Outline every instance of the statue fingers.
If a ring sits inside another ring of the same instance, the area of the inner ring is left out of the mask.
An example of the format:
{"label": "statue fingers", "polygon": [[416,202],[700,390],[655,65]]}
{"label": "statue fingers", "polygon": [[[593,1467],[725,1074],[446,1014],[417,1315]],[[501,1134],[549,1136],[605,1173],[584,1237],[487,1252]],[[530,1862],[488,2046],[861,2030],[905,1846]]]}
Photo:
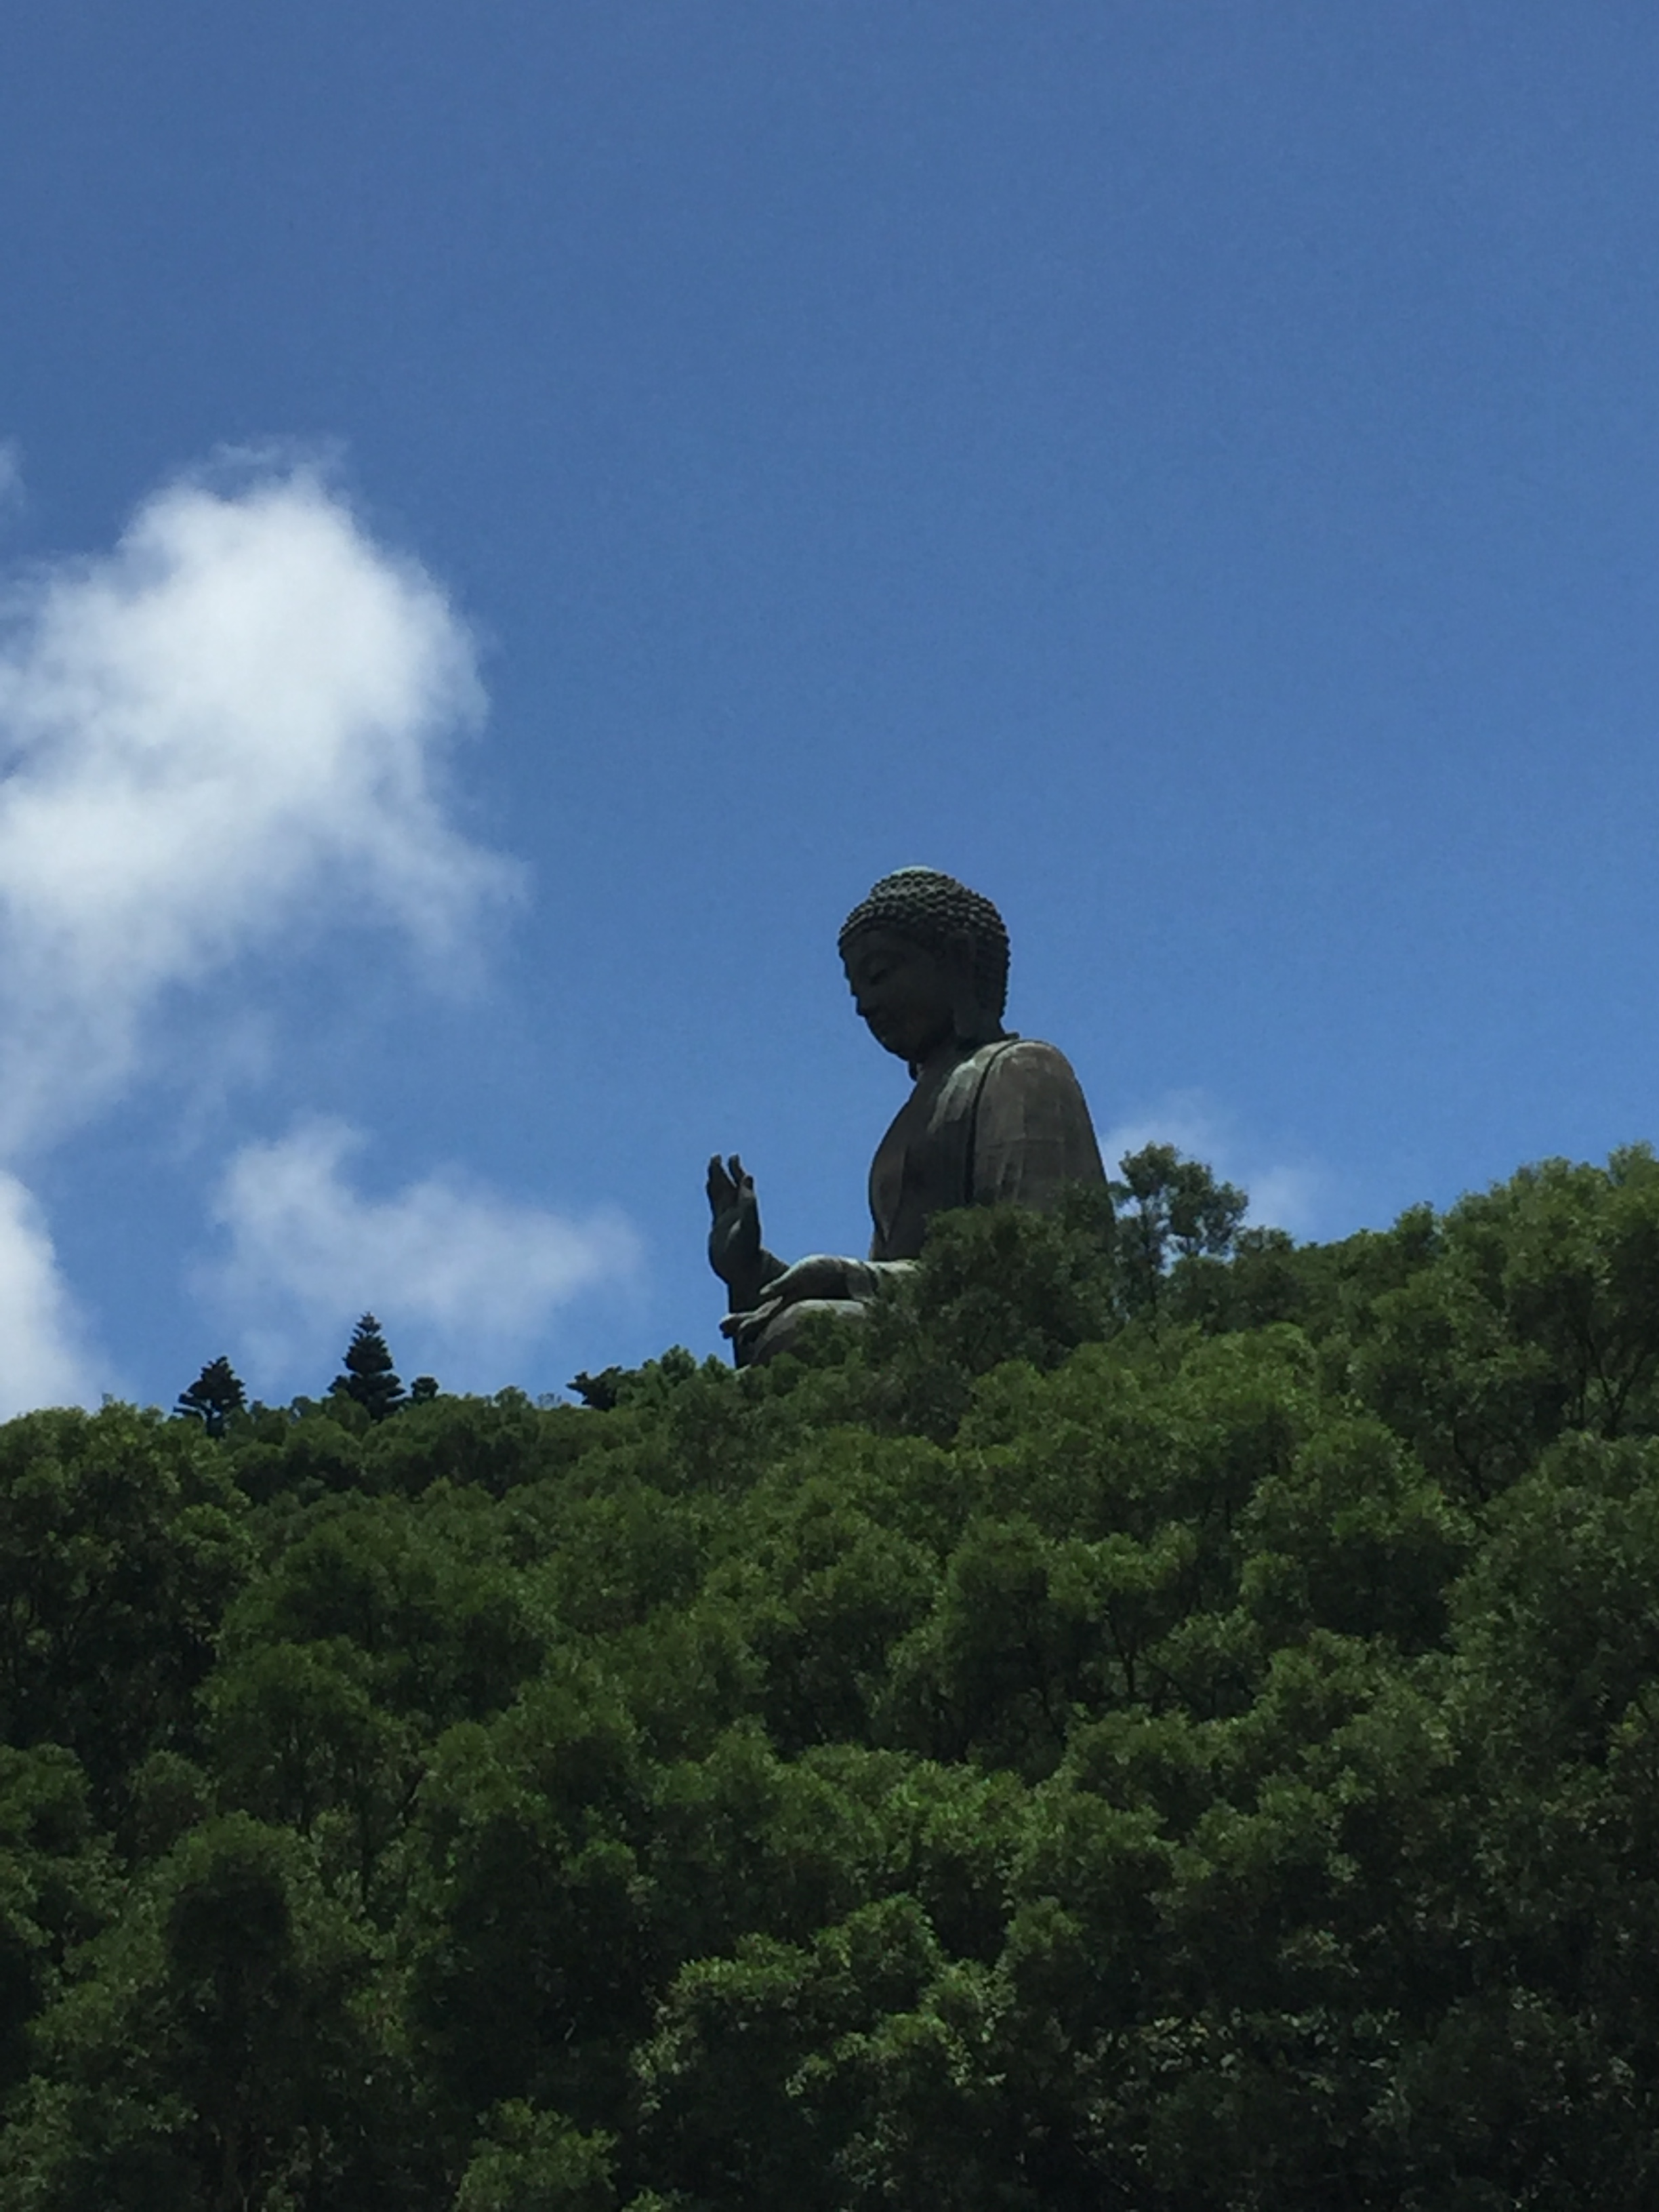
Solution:
{"label": "statue fingers", "polygon": [[768,1300],[751,1310],[728,1314],[720,1323],[721,1335],[737,1342],[741,1348],[745,1348],[763,1334],[780,1309],[780,1301]]}
{"label": "statue fingers", "polygon": [[706,1186],[706,1191],[711,1206],[717,1213],[736,1207],[744,1197],[745,1186],[752,1192],[752,1179],[744,1175],[736,1155],[732,1156],[729,1166],[717,1152],[709,1161]]}

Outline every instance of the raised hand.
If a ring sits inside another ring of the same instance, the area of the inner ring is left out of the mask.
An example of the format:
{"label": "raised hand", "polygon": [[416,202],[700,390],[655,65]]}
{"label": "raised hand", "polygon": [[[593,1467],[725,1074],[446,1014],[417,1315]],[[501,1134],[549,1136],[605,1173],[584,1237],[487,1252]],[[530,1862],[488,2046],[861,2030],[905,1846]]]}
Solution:
{"label": "raised hand", "polygon": [[735,1153],[726,1162],[717,1154],[710,1159],[706,1187],[712,1216],[708,1252],[712,1269],[730,1290],[733,1310],[753,1306],[769,1274],[779,1273],[778,1262],[769,1262],[762,1245],[760,1218],[754,1181]]}

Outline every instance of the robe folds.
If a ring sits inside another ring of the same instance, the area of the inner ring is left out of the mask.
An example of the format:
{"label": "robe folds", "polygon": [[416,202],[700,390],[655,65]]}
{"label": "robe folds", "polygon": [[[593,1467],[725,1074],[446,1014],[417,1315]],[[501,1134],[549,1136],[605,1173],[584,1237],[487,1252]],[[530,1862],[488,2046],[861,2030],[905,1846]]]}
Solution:
{"label": "robe folds", "polygon": [[793,1301],[772,1314],[757,1332],[741,1334],[733,1347],[739,1365],[763,1363],[789,1349],[814,1316],[859,1319],[884,1284],[912,1273],[934,1215],[970,1204],[1013,1203],[1041,1212],[1053,1210],[1070,1184],[1104,1182],[1103,1169],[1085,1100],[1071,1065],[1054,1047],[1008,1034],[921,1076],[878,1146],[870,1175],[870,1200],[874,1231],[867,1261],[842,1261],[847,1296]]}
{"label": "robe folds", "polygon": [[1052,1211],[1067,1185],[1105,1180],[1098,1147],[1082,1089],[1064,1054],[1048,1043],[1007,1036],[978,1048],[938,1074],[920,1082],[878,1146],[870,1176],[870,1200],[874,1231],[869,1257],[878,1262],[912,1260],[920,1255],[929,1221],[939,1212],[969,1204],[1013,1203],[1040,1212]]}

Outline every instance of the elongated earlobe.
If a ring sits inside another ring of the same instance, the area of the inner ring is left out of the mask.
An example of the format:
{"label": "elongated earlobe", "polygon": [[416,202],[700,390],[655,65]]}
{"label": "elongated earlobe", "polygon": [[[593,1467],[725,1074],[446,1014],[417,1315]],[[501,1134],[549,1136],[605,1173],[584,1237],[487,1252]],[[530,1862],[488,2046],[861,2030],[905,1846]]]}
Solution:
{"label": "elongated earlobe", "polygon": [[952,1029],[957,1044],[971,1050],[1000,1036],[1003,1033],[999,1016],[985,1006],[979,994],[972,939],[964,933],[955,936],[944,963],[950,981]]}

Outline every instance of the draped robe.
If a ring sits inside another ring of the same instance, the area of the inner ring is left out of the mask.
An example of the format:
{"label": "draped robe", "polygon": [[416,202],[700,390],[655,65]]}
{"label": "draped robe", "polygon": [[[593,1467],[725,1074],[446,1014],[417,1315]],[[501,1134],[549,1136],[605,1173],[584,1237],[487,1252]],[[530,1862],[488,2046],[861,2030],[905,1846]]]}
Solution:
{"label": "draped robe", "polygon": [[1014,1203],[1042,1212],[1054,1209],[1067,1185],[1105,1181],[1099,1150],[1081,1086],[1064,1055],[1049,1044],[1009,1034],[923,1075],[883,1137],[872,1165],[869,1190],[873,1232],[868,1261],[848,1262],[851,1297],[800,1300],[781,1309],[741,1357],[745,1364],[776,1357],[811,1314],[857,1317],[885,1277],[908,1271],[921,1255],[930,1220],[939,1212],[969,1204]]}
{"label": "draped robe", "polygon": [[1082,1089],[1064,1055],[1048,1043],[1007,1036],[980,1047],[937,1073],[921,1079],[876,1150],[870,1176],[870,1203],[874,1231],[869,1257],[876,1262],[915,1260],[921,1253],[928,1223],[935,1213],[967,1204],[1013,1203],[1042,1212],[1052,1209],[1068,1183],[1104,1181],[1100,1155]]}

